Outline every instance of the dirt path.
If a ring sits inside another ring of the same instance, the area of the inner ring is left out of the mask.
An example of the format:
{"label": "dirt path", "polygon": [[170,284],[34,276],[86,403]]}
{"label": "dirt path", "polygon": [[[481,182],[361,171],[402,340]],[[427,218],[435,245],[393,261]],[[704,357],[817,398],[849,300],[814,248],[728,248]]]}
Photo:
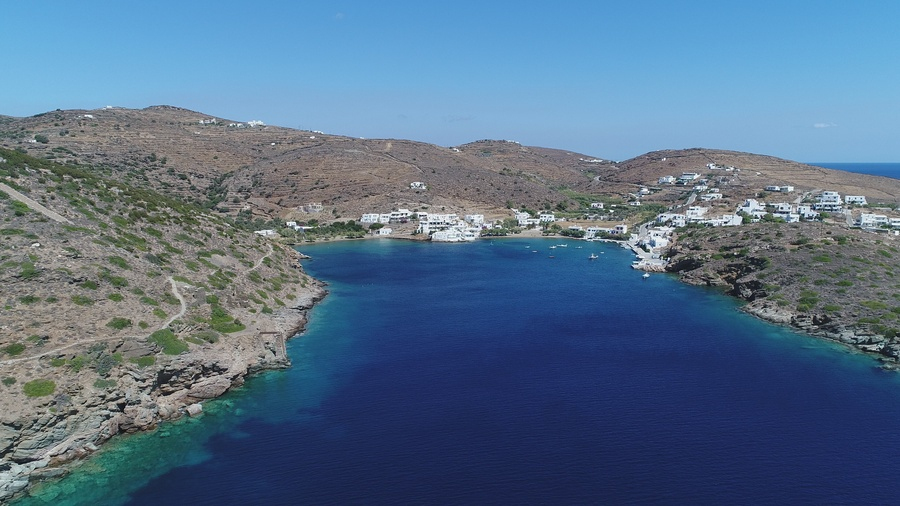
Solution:
{"label": "dirt path", "polygon": [[[110,337],[80,340],[63,346],[46,350],[36,355],[25,357],[0,361],[0,366],[14,364],[31,360],[35,360],[45,356],[58,353],[64,350],[78,346],[92,344],[99,342],[121,340],[129,338],[143,338],[147,336],[117,336]],[[167,280],[171,283],[173,295],[180,301],[181,308],[179,312],[167,320],[159,329],[167,328],[172,322],[182,317],[186,312],[188,304],[178,289],[176,281],[170,276]]]}
{"label": "dirt path", "polygon": [[7,185],[3,183],[0,183],[0,190],[8,194],[12,198],[27,205],[30,208],[41,213],[48,218],[61,223],[72,224],[72,222],[66,218],[51,210]]}
{"label": "dirt path", "polygon": [[268,246],[269,251],[254,264],[247,272],[248,273],[253,271],[260,267],[265,259],[272,255],[275,250],[270,242],[267,246]]}
{"label": "dirt path", "polygon": [[178,289],[177,284],[173,278],[174,277],[169,276],[168,279],[172,287],[172,291],[174,295],[180,302],[180,311],[175,315],[168,319],[160,328],[161,329],[167,328],[172,322],[182,317],[186,312],[187,308],[187,304],[185,300]]}

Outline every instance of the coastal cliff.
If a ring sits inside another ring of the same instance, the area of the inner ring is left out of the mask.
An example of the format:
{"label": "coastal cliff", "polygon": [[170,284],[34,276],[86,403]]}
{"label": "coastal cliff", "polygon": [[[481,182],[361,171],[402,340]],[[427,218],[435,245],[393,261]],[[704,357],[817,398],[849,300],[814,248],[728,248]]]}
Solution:
{"label": "coastal cliff", "polygon": [[684,228],[668,252],[670,260],[666,271],[679,274],[683,282],[697,285],[720,287],[728,294],[746,301],[743,310],[762,319],[815,336],[837,341],[876,357],[888,368],[898,368],[900,356],[899,323],[900,303],[893,288],[897,286],[894,258],[900,256],[900,238],[892,234],[852,229],[838,223],[757,223],[731,229],[715,228]]}
{"label": "coastal cliff", "polygon": [[88,456],[114,435],[155,428],[161,421],[202,414],[202,402],[220,396],[255,372],[290,366],[284,343],[304,327],[309,309],[326,294],[321,283],[305,274],[299,264],[300,255],[290,247],[268,240],[194,207],[163,195],[99,177],[96,171],[56,164],[3,150],[0,154],[0,172],[5,181],[0,201],[6,219],[0,231],[0,284],[3,288],[0,332],[0,503],[23,491],[32,481],[65,474],[64,463]]}

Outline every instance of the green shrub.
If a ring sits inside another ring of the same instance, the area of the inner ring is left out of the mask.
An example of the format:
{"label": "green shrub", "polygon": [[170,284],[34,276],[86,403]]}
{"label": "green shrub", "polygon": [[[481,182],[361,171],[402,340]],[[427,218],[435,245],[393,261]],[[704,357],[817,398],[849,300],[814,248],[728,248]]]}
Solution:
{"label": "green shrub", "polygon": [[135,364],[142,368],[150,366],[155,364],[156,360],[155,356],[150,355],[150,356],[133,357],[129,359],[130,362]]}
{"label": "green shrub", "polygon": [[115,317],[108,322],[107,322],[106,326],[112,328],[116,330],[121,330],[125,328],[133,326],[132,320],[126,318],[120,317]]}
{"label": "green shrub", "polygon": [[24,344],[20,343],[14,343],[10,344],[3,348],[3,351],[7,354],[11,356],[15,356],[19,355],[24,352],[25,348],[26,348]]}
{"label": "green shrub", "polygon": [[9,377],[4,377],[2,380],[3,385],[8,386],[10,386],[16,383],[16,378],[7,376]]}
{"label": "green shrub", "polygon": [[153,306],[157,306],[160,304],[156,300],[147,296],[143,296],[140,298],[140,302],[149,305]]}
{"label": "green shrub", "polygon": [[93,385],[96,389],[105,389],[114,387],[118,384],[115,380],[109,379],[101,379],[96,380]]}
{"label": "green shrub", "polygon": [[83,306],[89,306],[94,304],[94,300],[88,297],[80,295],[74,295],[70,298],[76,305]]}
{"label": "green shrub", "polygon": [[215,305],[212,310],[212,315],[210,321],[211,328],[221,333],[232,333],[241,331],[246,328],[239,320],[235,319],[226,312],[221,306]]}
{"label": "green shrub", "polygon": [[872,300],[867,300],[860,303],[863,306],[873,310],[884,310],[888,308],[884,302]]}
{"label": "green shrub", "polygon": [[160,308],[154,308],[152,312],[154,316],[161,319],[165,319],[167,317],[167,313],[163,310]]}
{"label": "green shrub", "polygon": [[139,320],[138,325],[141,329],[146,329],[150,326],[149,325],[146,321],[140,321]]}
{"label": "green shrub", "polygon": [[149,337],[149,341],[154,343],[161,347],[164,354],[171,355],[177,355],[188,350],[188,345],[183,341],[177,338],[171,330],[167,329],[162,329],[155,332]]}
{"label": "green shrub", "polygon": [[52,358],[50,361],[50,365],[54,367],[60,367],[66,364],[66,360],[65,359],[60,357],[55,357],[57,358]]}
{"label": "green shrub", "polygon": [[109,256],[108,259],[109,263],[119,268],[128,270],[130,267],[125,259],[121,257],[117,256]]}
{"label": "green shrub", "polygon": [[98,284],[95,281],[91,280],[87,280],[78,285],[84,288],[92,290],[96,290],[98,288]]}
{"label": "green shrub", "polygon": [[210,330],[206,330],[194,334],[194,337],[203,341],[210,343],[214,343],[218,342],[220,334],[214,331]]}
{"label": "green shrub", "polygon": [[107,297],[108,299],[116,302],[120,302],[124,300],[124,296],[119,293],[115,292],[114,293],[110,293]]}
{"label": "green shrub", "polygon": [[37,302],[41,300],[40,297],[39,297],[32,295],[25,295],[27,296],[20,297],[18,300],[24,304],[32,304]]}
{"label": "green shrub", "polygon": [[44,379],[38,379],[27,382],[23,386],[23,391],[27,397],[40,397],[50,395],[54,393],[56,385],[52,380]]}
{"label": "green shrub", "polygon": [[21,269],[19,275],[19,277],[25,280],[35,279],[40,273],[36,268],[32,261],[24,261],[21,265]]}

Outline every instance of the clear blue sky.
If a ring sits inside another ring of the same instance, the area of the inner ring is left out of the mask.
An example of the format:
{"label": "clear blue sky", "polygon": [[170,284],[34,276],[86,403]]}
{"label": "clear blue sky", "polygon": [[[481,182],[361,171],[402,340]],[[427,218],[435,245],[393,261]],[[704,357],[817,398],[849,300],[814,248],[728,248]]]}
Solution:
{"label": "clear blue sky", "polygon": [[803,161],[900,161],[900,2],[893,0],[742,1],[672,0],[515,2],[458,0],[454,2],[400,1],[160,1],[146,2],[53,0],[40,2],[4,2],[0,40],[4,62],[0,85],[0,115],[27,116],[55,109],[90,109],[109,105],[138,108],[165,103],[239,121],[258,119],[270,124],[369,138],[407,138],[448,146],[485,138],[516,140],[524,144],[566,149],[617,161],[657,149],[701,147],[747,151]]}

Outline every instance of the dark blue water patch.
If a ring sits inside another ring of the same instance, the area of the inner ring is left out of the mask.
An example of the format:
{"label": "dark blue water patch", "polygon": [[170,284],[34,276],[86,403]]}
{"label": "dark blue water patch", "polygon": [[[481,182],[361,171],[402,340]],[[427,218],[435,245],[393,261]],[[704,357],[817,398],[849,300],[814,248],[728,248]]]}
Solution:
{"label": "dark blue water patch", "polygon": [[815,166],[850,172],[889,177],[900,180],[900,163],[841,163],[821,162],[809,163]]}
{"label": "dark blue water patch", "polygon": [[[548,249],[555,241],[513,239],[462,245],[411,244],[396,242],[310,246],[309,272],[330,283],[331,295],[313,313],[308,331],[288,344],[295,368],[256,378],[224,400],[235,416],[201,419],[206,434],[175,436],[202,458],[173,459],[130,491],[126,504],[352,504],[415,503],[459,504],[734,503],[897,503],[900,493],[890,486],[900,441],[894,429],[900,421],[900,382],[876,368],[874,362],[836,345],[793,334],[741,314],[736,303],[715,291],[687,286],[663,274],[644,280],[628,267],[630,253],[614,246],[573,242],[566,248]],[[126,474],[127,459],[108,472]]]}

